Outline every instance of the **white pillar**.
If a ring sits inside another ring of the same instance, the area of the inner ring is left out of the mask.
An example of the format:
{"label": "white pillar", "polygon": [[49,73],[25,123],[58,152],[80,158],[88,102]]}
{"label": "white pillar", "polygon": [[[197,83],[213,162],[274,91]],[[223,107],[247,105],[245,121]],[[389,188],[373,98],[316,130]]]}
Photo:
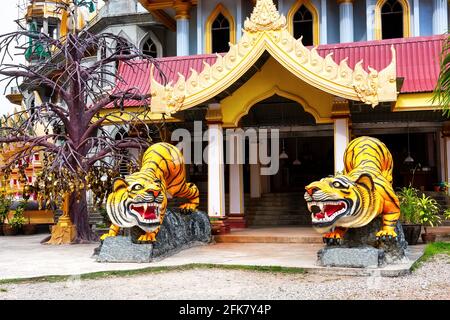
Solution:
{"label": "white pillar", "polygon": [[376,0],[366,0],[366,31],[367,41],[374,40],[374,36],[375,30],[374,31],[375,19],[375,12]]}
{"label": "white pillar", "polygon": [[433,0],[433,16],[432,20],[433,34],[436,35],[445,33],[448,29],[447,4],[447,0]]}
{"label": "white pillar", "polygon": [[177,19],[177,56],[188,56],[189,54],[189,18],[182,17],[184,18],[181,18]]}
{"label": "white pillar", "polygon": [[349,130],[348,128],[349,122],[348,118],[335,118],[334,121],[334,166],[335,172],[340,172],[344,170],[344,159],[343,161],[345,150],[349,142]]}
{"label": "white pillar", "polygon": [[[223,138],[222,124],[213,122],[208,124],[208,142],[209,142],[207,151],[208,159],[208,214],[210,217],[221,218],[225,218],[226,215],[225,210],[225,196],[224,173],[224,161]],[[220,110],[220,104],[213,104],[209,106],[210,110]]]}
{"label": "white pillar", "polygon": [[320,13],[320,44],[326,44],[328,43],[327,38],[327,0],[321,0]]}
{"label": "white pillar", "polygon": [[340,27],[340,43],[352,42],[354,41],[353,12],[353,0],[338,0],[339,5]]}
{"label": "white pillar", "polygon": [[244,199],[243,176],[243,164],[230,164],[230,182],[229,186],[230,190],[229,195],[230,199],[229,214],[244,214]]}
{"label": "white pillar", "polygon": [[233,141],[229,141],[229,146],[234,150],[230,150],[229,179],[229,214],[244,214],[244,191],[243,178],[244,146],[244,140],[238,135],[229,135],[228,139],[233,139]]}
{"label": "white pillar", "polygon": [[414,36],[420,36],[420,0],[413,0],[413,28]]}

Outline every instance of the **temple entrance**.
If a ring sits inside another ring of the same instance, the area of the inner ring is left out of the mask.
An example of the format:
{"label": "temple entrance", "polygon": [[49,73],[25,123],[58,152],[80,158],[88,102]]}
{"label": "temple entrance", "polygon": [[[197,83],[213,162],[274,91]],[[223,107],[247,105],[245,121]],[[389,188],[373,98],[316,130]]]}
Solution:
{"label": "temple entrance", "polygon": [[[246,163],[243,167],[244,198],[245,216],[249,227],[295,226],[310,225],[310,217],[303,198],[305,186],[311,182],[334,173],[334,157],[333,124],[317,124],[315,118],[302,107],[299,103],[280,96],[275,95],[251,107],[247,115],[240,120],[240,127],[244,129],[252,128],[278,129],[280,138],[279,143],[280,149],[277,155],[279,162],[279,170],[275,175],[267,176],[260,175],[258,165]],[[246,156],[248,157],[249,145],[246,144]]]}

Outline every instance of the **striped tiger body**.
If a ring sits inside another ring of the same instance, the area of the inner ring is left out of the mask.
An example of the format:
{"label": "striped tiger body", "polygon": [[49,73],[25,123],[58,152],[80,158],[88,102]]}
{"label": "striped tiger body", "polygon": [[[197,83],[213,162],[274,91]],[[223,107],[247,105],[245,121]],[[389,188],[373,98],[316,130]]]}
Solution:
{"label": "striped tiger body", "polygon": [[141,170],[128,176],[124,179],[119,178],[114,181],[112,193],[108,196],[106,209],[112,223],[109,233],[103,235],[101,239],[111,236],[116,236],[121,228],[139,227],[146,232],[137,240],[141,242],[149,242],[154,241],[164,219],[167,206],[167,195],[169,194],[173,197],[185,198],[189,201],[179,208],[186,210],[195,210],[199,204],[199,191],[195,185],[187,182],[183,154],[174,146],[167,143],[157,143],[148,148],[143,157]]}
{"label": "striped tiger body", "polygon": [[319,232],[324,234],[324,239],[342,239],[348,228],[356,228],[364,226],[371,222],[377,216],[382,215],[383,225],[382,229],[377,233],[377,237],[383,239],[396,237],[395,227],[400,215],[399,201],[392,187],[392,179],[393,161],[392,156],[385,144],[375,138],[369,137],[360,137],[350,142],[344,154],[345,169],[343,174],[321,179],[306,186],[305,198],[308,208],[311,213],[313,227]]}

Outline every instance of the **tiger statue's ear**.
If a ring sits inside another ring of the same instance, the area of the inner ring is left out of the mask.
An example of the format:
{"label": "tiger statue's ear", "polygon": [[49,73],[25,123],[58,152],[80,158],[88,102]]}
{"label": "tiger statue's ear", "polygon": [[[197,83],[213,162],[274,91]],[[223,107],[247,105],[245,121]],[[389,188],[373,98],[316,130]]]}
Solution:
{"label": "tiger statue's ear", "polygon": [[368,174],[364,173],[359,176],[360,177],[356,180],[356,184],[357,184],[361,185],[371,191],[375,190],[374,189],[374,183],[372,177]]}
{"label": "tiger statue's ear", "polygon": [[128,188],[128,184],[125,180],[121,178],[118,178],[114,180],[113,187],[113,192],[117,192],[119,190],[124,188]]}

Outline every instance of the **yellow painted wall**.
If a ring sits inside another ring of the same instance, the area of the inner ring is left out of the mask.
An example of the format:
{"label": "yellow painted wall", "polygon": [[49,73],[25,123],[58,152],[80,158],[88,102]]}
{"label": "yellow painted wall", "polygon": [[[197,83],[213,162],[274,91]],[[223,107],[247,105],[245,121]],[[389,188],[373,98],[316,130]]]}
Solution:
{"label": "yellow painted wall", "polygon": [[294,75],[277,62],[274,58],[270,57],[262,69],[230,96],[221,101],[224,127],[233,127],[237,126],[240,119],[248,113],[252,106],[274,95],[275,94],[297,102],[303,106],[305,110],[313,115],[317,123],[332,123],[331,115],[333,99],[333,96],[309,85]]}

